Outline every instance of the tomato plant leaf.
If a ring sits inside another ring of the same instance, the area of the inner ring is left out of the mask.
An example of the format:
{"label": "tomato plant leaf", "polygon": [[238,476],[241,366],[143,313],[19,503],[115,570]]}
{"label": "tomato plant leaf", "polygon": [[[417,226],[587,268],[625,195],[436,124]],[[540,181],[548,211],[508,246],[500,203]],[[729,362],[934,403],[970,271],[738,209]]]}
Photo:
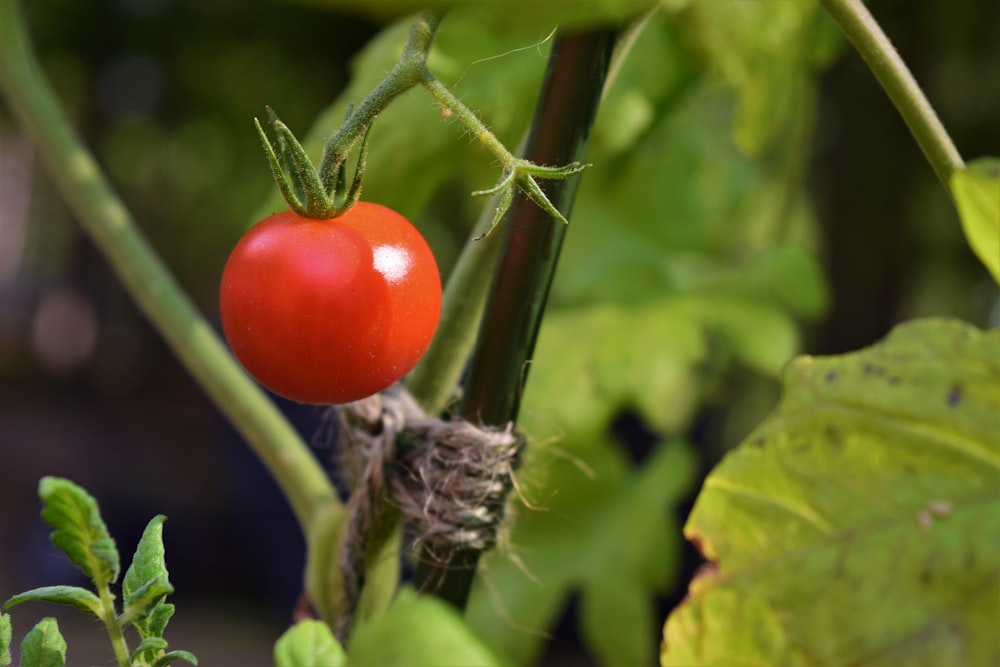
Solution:
{"label": "tomato plant leaf", "polygon": [[[568,433],[565,440],[536,443],[521,477],[534,508],[520,507],[509,545],[488,556],[481,583],[474,589],[468,612],[470,624],[496,649],[516,664],[534,663],[545,639],[536,632],[551,625],[573,591],[580,591],[580,619],[587,646],[607,664],[649,664],[656,650],[647,633],[656,623],[650,591],[665,591],[674,579],[679,557],[679,523],[671,512],[692,482],[695,464],[691,450],[681,442],[661,442],[641,470],[632,470],[620,442],[608,437],[598,442],[574,442]],[[546,484],[539,490],[531,477],[544,474]],[[552,496],[534,497],[533,488]]]}
{"label": "tomato plant leaf", "polygon": [[775,664],[854,665],[932,664],[941,665],[996,664],[1000,659],[995,623],[1000,614],[1000,584],[995,573],[1000,532],[1000,331],[984,332],[953,320],[922,320],[899,326],[882,342],[856,353],[824,358],[800,357],[785,371],[785,393],[779,408],[708,476],[684,531],[710,562],[692,583],[687,599],[665,623],[662,665],[771,665]]}
{"label": "tomato plant leaf", "polygon": [[679,553],[670,536],[676,534],[677,523],[670,514],[688,488],[694,475],[694,456],[684,444],[674,442],[661,444],[651,459],[618,490],[602,519],[600,536],[590,535],[591,543],[579,551],[589,572],[580,583],[581,621],[586,642],[604,664],[653,664],[655,645],[648,639],[657,622],[650,591],[665,593],[673,579]]}
{"label": "tomato plant leaf", "polygon": [[[143,638],[161,636],[169,615],[163,619],[162,612],[155,614],[156,608],[163,604],[163,598],[174,590],[170,583],[164,557],[165,553],[162,538],[162,527],[167,517],[159,514],[148,523],[138,545],[131,564],[123,578],[122,587],[124,609],[121,621],[125,623],[132,623]],[[151,618],[157,622],[150,624]]]}
{"label": "tomato plant leaf", "polygon": [[21,645],[21,664],[33,667],[63,667],[66,662],[66,643],[60,632],[55,618],[47,617],[39,621],[23,639]]}
{"label": "tomato plant leaf", "polygon": [[10,646],[12,639],[12,629],[10,616],[0,612],[0,667],[5,667],[11,664],[11,659]]}
{"label": "tomato plant leaf", "polygon": [[33,601],[40,601],[71,606],[88,613],[98,616],[101,608],[101,601],[93,592],[79,587],[61,585],[63,586],[50,586],[33,589],[12,597],[3,605],[7,609],[24,602]]}
{"label": "tomato plant leaf", "polygon": [[[770,301],[712,292],[672,295],[634,307],[611,305],[559,309],[550,313],[542,327],[522,410],[522,425],[532,440],[519,478],[530,508],[522,508],[515,517],[509,553],[499,552],[488,560],[481,587],[473,592],[469,621],[498,649],[520,665],[530,662],[541,646],[541,639],[523,628],[547,628],[573,591],[581,593],[581,621],[588,647],[609,664],[618,664],[615,655],[630,657],[629,663],[649,664],[655,649],[641,629],[655,624],[651,599],[639,591],[666,590],[675,579],[680,532],[670,528],[670,513],[685,493],[696,471],[691,451],[664,436],[685,431],[706,388],[724,368],[725,358],[738,359],[772,373],[797,350],[797,337],[788,315]],[[613,421],[624,412],[633,412],[661,439],[642,468],[632,471],[620,441],[611,435]],[[619,608],[618,623],[597,623],[600,607]],[[716,361],[712,350],[729,350]]]}
{"label": "tomato plant leaf", "polygon": [[328,626],[320,620],[306,619],[295,624],[279,638],[274,647],[274,655],[276,667],[339,667],[346,664],[346,654]]}
{"label": "tomato plant leaf", "polygon": [[122,622],[132,622],[142,637],[161,636],[163,628],[157,628],[159,633],[153,633],[147,622],[150,614],[174,588],[170,584],[163,548],[163,522],[168,519],[161,514],[156,516],[146,525],[135,551],[132,561],[122,580],[122,591],[124,607]]}
{"label": "tomato plant leaf", "polygon": [[738,101],[732,131],[736,144],[750,155],[761,155],[789,124],[808,93],[808,78],[817,66],[826,64],[836,49],[830,46],[843,42],[836,27],[814,1],[807,0],[762,0],[740,4],[735,12],[731,4],[715,2],[692,2],[679,17],[695,49],[711,72],[737,89]]}
{"label": "tomato plant leaf", "polygon": [[955,173],[950,180],[965,235],[974,252],[987,268],[998,283],[1000,283],[1000,158],[984,158],[968,164],[966,168]]}
{"label": "tomato plant leaf", "polygon": [[154,662],[152,667],[164,667],[178,660],[182,660],[192,665],[197,665],[198,663],[196,656],[187,651],[179,650],[175,650],[166,653]]}
{"label": "tomato plant leaf", "polygon": [[401,667],[417,667],[430,664],[439,665],[474,665],[486,667],[503,664],[472,631],[455,609],[434,597],[417,595],[411,588],[402,588],[385,614],[373,620],[359,624],[353,632],[348,649],[348,665],[395,665]]}
{"label": "tomato plant leaf", "polygon": [[[161,637],[145,637],[132,653],[130,660],[133,665],[142,664],[151,664],[152,660],[148,659],[150,656],[162,654],[168,646],[168,642]],[[140,658],[147,658],[140,663]],[[142,654],[149,654],[147,656]]]}
{"label": "tomato plant leaf", "polygon": [[97,502],[90,494],[69,480],[53,477],[44,477],[39,483],[39,495],[43,502],[42,518],[55,530],[51,535],[51,541],[57,548],[68,556],[71,562],[99,585],[116,581],[120,571],[119,555],[114,541],[109,534],[100,514]]}

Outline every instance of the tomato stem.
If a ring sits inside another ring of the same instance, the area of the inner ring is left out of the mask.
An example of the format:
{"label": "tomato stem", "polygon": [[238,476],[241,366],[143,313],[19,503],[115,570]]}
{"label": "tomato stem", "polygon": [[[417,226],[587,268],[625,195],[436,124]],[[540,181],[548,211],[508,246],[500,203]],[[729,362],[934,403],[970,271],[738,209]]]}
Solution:
{"label": "tomato stem", "polygon": [[821,4],[839,25],[843,32],[866,62],[902,116],[937,175],[950,194],[950,176],[964,167],[964,162],[946,130],[907,66],[882,29],[861,0],[820,0]]}
{"label": "tomato stem", "polygon": [[[546,166],[516,157],[462,101],[432,74],[426,63],[442,16],[441,12],[425,12],[413,25],[401,55],[392,69],[358,107],[349,109],[344,123],[326,140],[318,167],[314,169],[298,141],[276,117],[271,119],[281,150],[275,151],[258,125],[273,175],[283,196],[292,209],[303,216],[322,219],[341,214],[358,200],[365,165],[364,154],[365,140],[377,116],[395,99],[417,85],[423,86],[441,107],[448,110],[485,148],[498,158],[503,167],[500,180],[496,186],[472,194],[499,194],[499,205],[484,235],[488,235],[501,220],[512,200],[513,191],[518,188],[554,219],[565,224],[567,220],[539,186],[536,179],[566,179],[588,166],[576,162],[563,166]],[[352,185],[346,194],[339,193],[344,181],[343,172],[348,155],[360,141],[361,150]]]}

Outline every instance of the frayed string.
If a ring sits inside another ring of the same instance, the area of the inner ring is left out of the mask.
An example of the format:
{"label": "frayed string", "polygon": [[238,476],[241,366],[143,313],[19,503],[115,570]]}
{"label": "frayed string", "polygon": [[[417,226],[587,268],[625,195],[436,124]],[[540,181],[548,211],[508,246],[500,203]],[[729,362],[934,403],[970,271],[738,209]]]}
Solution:
{"label": "frayed string", "polygon": [[335,408],[338,417],[340,470],[352,491],[348,507],[349,516],[342,545],[340,564],[344,582],[341,626],[336,629],[340,637],[347,635],[364,585],[364,559],[375,515],[383,501],[398,507],[413,545],[422,547],[426,556],[445,563],[456,551],[485,551],[494,547],[525,439],[509,424],[506,428],[482,427],[461,419],[445,420],[428,417],[405,389],[397,385],[375,396]]}

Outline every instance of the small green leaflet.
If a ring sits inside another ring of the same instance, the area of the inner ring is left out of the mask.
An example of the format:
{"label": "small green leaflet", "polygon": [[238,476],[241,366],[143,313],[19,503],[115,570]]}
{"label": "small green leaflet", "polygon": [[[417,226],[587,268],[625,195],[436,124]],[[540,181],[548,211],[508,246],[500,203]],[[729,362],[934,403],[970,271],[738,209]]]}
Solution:
{"label": "small green leaflet", "polygon": [[1000,544],[1000,331],[983,332],[959,321],[938,319],[902,324],[880,343],[859,352],[827,358],[799,357],[786,370],[784,398],[779,408],[708,476],[684,531],[711,563],[692,581],[687,600],[672,613],[664,626],[662,665],[768,666],[773,665],[855,666],[930,665],[937,667],[1000,664],[1000,580],[997,576]]}
{"label": "small green leaflet", "polygon": [[21,665],[28,667],[63,667],[66,663],[66,643],[59,630],[56,619],[47,616],[41,620],[25,637],[21,644]]}
{"label": "small green leaflet", "polygon": [[43,502],[42,518],[55,529],[51,536],[52,543],[70,558],[71,562],[99,585],[117,581],[120,569],[119,557],[114,541],[110,536],[100,515],[97,503],[93,497],[84,490],[68,480],[54,477],[44,477],[39,483],[39,495]]}
{"label": "small green leaflet", "polygon": [[27,601],[41,601],[72,606],[82,611],[98,616],[100,611],[101,605],[100,599],[90,591],[79,587],[62,585],[36,588],[12,597],[3,606],[7,609]]}
{"label": "small green leaflet", "polygon": [[346,664],[347,657],[342,647],[326,624],[319,620],[307,619],[297,623],[280,637],[274,648],[274,659],[277,667],[340,667]]}
{"label": "small green leaflet", "polygon": [[348,665],[391,665],[395,667],[464,666],[490,667],[503,664],[471,630],[459,613],[449,605],[431,596],[419,595],[410,588],[402,588],[385,614],[368,622],[359,624],[353,633],[348,648]]}
{"label": "small green leaflet", "polygon": [[0,612],[0,667],[5,667],[11,664],[10,644],[12,639],[12,629],[10,616]]}
{"label": "small green leaflet", "polygon": [[122,588],[124,608],[122,622],[130,622],[137,628],[142,638],[161,637],[169,615],[157,610],[161,607],[173,607],[162,602],[165,596],[174,591],[169,581],[162,538],[162,527],[166,517],[159,514],[149,522],[138,545],[131,564],[122,582]]}

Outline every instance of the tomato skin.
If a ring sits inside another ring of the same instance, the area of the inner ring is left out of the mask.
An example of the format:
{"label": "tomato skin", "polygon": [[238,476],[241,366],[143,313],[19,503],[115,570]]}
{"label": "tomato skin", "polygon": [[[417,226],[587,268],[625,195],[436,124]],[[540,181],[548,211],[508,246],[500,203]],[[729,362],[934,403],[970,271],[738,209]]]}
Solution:
{"label": "tomato skin", "polygon": [[429,346],[437,326],[441,307],[441,282],[434,256],[420,233],[400,214],[375,203],[359,202],[341,216],[325,220],[309,219],[287,210],[255,224],[238,242],[224,267],[220,290],[220,313],[224,334],[235,356],[251,376],[274,393],[302,403],[334,404],[360,400],[395,383],[414,367]]}

